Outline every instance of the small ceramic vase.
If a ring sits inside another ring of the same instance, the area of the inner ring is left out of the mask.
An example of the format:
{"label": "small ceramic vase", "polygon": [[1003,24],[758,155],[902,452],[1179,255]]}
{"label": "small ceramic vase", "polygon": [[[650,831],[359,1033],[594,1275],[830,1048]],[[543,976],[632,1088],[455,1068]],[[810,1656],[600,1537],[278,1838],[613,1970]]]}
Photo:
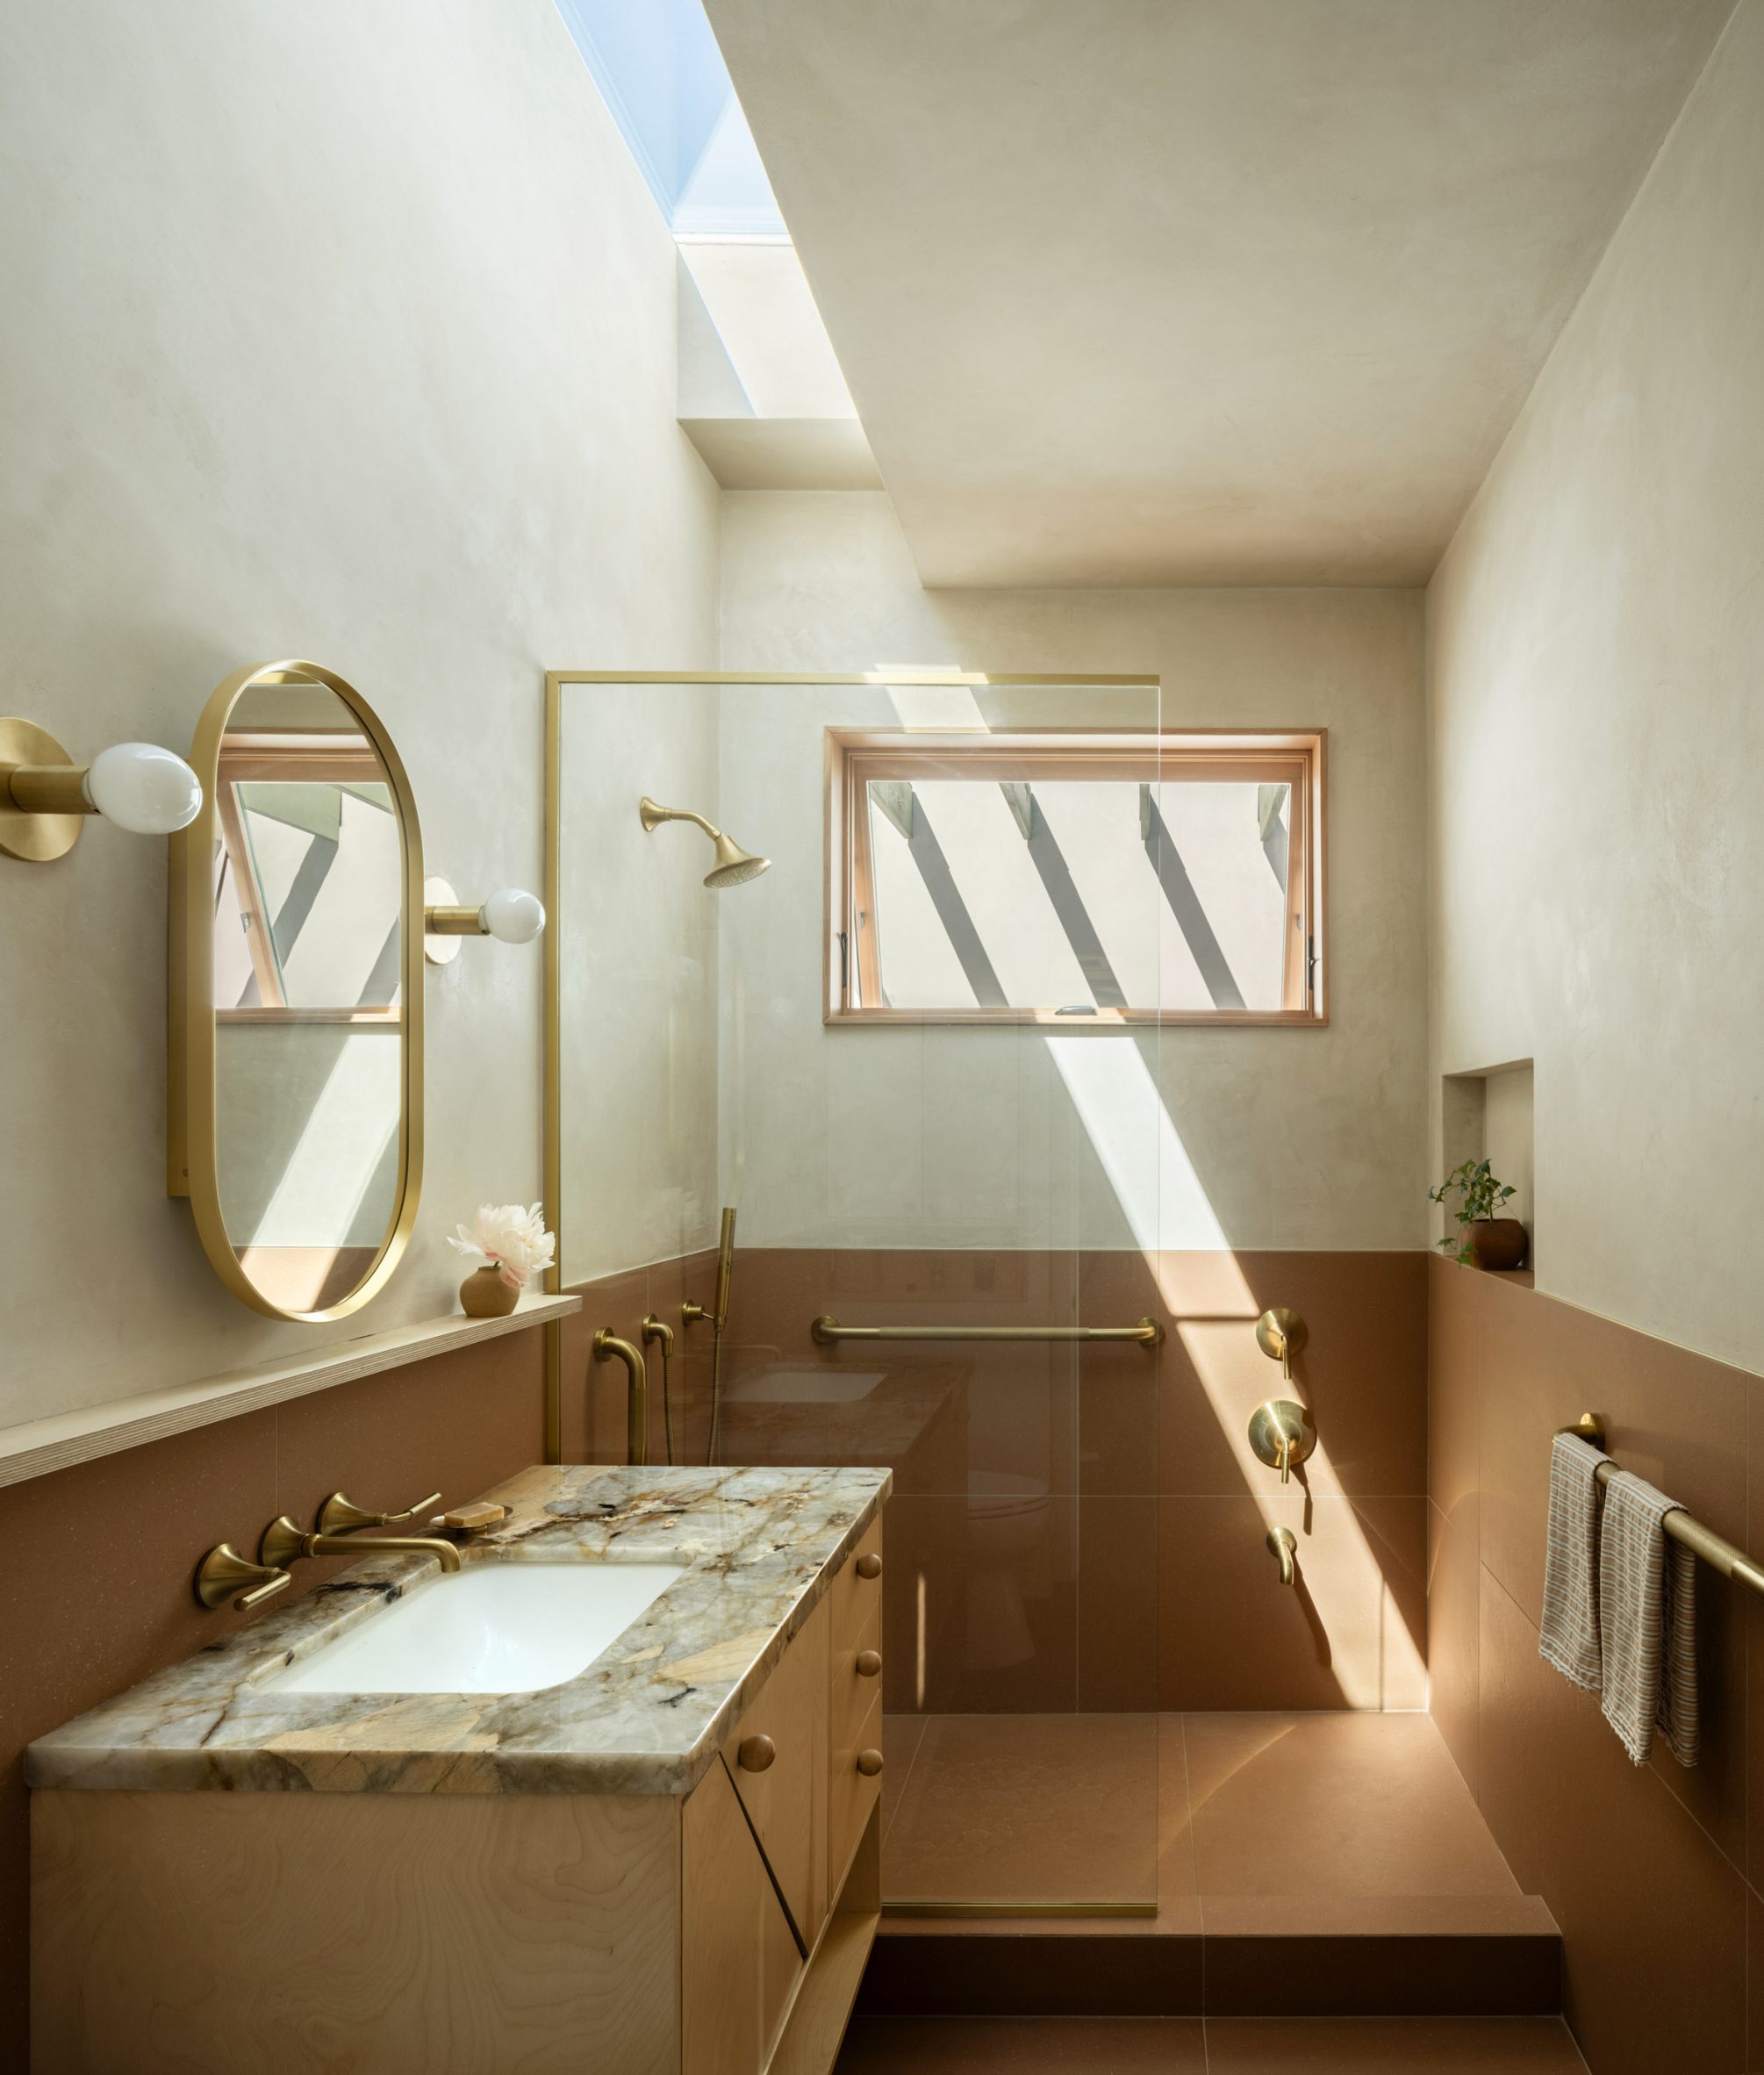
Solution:
{"label": "small ceramic vase", "polygon": [[475,1318],[498,1318],[510,1315],[516,1307],[520,1292],[505,1282],[497,1265],[487,1263],[465,1279],[460,1289],[460,1300],[465,1315]]}
{"label": "small ceramic vase", "polygon": [[1485,1270],[1504,1271],[1519,1267],[1524,1261],[1528,1249],[1529,1236],[1522,1222],[1510,1217],[1474,1221],[1465,1228],[1468,1244],[1477,1266]]}

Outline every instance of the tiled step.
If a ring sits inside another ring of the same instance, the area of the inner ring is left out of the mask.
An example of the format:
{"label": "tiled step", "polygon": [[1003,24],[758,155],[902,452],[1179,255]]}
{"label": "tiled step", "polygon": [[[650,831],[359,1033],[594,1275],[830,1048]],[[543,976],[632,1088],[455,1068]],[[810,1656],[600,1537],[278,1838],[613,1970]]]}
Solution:
{"label": "tiled step", "polygon": [[1560,2010],[1560,1934],[1541,1899],[1522,1896],[1315,1897],[1203,1896],[1152,1919],[885,1919],[860,1991],[857,2010],[872,2014],[1043,2016],[1313,2016],[1529,2015]]}

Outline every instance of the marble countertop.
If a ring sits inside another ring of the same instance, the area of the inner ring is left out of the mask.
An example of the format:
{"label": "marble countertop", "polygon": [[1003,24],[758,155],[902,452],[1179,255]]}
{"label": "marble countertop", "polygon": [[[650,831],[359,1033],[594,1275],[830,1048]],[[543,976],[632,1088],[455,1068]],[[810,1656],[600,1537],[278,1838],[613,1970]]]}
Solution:
{"label": "marble countertop", "polygon": [[585,1559],[683,1562],[690,1567],[599,1657],[573,1678],[542,1691],[507,1694],[312,1694],[262,1690],[262,1680],[441,1576],[432,1557],[373,1556],[32,1743],[25,1756],[32,1787],[176,1791],[688,1793],[886,1497],[892,1478],[882,1469],[533,1468],[484,1495],[513,1509],[503,1526],[462,1551],[464,1563]]}

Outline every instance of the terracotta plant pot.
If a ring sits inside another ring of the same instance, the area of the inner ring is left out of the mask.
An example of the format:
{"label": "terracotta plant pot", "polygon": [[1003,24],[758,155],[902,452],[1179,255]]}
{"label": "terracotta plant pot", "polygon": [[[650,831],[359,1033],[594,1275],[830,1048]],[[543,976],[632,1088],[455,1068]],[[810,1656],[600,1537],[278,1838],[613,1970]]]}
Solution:
{"label": "terracotta plant pot", "polygon": [[469,1276],[460,1287],[460,1297],[463,1309],[466,1315],[476,1318],[500,1318],[511,1314],[516,1307],[520,1291],[504,1282],[498,1267],[487,1263]]}
{"label": "terracotta plant pot", "polygon": [[1510,1217],[1474,1221],[1464,1228],[1464,1236],[1477,1265],[1481,1269],[1500,1271],[1515,1269],[1522,1266],[1528,1252],[1529,1236],[1523,1223]]}

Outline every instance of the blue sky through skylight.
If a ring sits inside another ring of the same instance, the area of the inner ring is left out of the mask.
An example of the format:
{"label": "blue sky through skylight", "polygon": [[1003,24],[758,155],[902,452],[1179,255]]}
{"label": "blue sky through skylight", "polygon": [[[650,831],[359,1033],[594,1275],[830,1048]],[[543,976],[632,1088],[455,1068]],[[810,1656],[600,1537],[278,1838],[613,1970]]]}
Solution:
{"label": "blue sky through skylight", "polygon": [[557,0],[559,10],[668,223],[677,235],[785,235],[786,230],[700,0]]}

